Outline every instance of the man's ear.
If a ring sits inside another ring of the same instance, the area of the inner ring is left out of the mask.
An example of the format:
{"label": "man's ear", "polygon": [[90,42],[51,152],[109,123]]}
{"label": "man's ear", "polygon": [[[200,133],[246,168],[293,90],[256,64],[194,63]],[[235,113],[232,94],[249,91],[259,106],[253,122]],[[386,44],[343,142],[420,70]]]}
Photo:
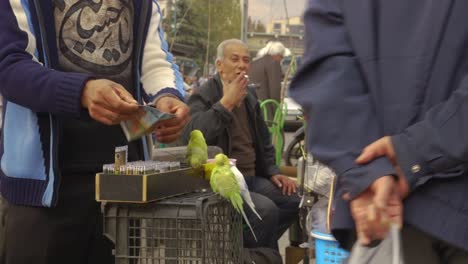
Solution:
{"label": "man's ear", "polygon": [[217,59],[215,63],[216,65],[217,72],[219,72],[221,74],[223,72],[222,61],[218,59]]}

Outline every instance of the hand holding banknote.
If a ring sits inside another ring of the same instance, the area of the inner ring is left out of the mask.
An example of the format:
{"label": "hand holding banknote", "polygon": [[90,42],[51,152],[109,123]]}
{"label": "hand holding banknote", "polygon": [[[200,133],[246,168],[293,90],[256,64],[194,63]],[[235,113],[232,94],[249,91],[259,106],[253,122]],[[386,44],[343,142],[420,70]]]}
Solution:
{"label": "hand holding banknote", "polygon": [[181,131],[189,119],[189,110],[188,106],[177,98],[172,96],[163,96],[157,100],[155,107],[149,105],[145,106],[139,104],[126,89],[119,84],[106,79],[100,79],[96,80],[90,80],[86,83],[82,93],[81,102],[82,106],[88,110],[91,117],[97,121],[109,125],[120,124],[128,141],[134,140],[139,138],[154,131],[159,142],[164,143],[172,142],[180,136]]}
{"label": "hand holding banknote", "polygon": [[174,115],[175,118],[159,121],[155,127],[155,131],[156,135],[158,141],[162,143],[167,143],[172,142],[178,138],[190,118],[189,114],[190,110],[188,106],[183,102],[176,98],[171,96],[166,96],[159,99],[156,103],[156,108],[160,110]]}
{"label": "hand holding banknote", "polygon": [[121,126],[128,141],[131,141],[139,138],[144,135],[154,132],[156,133],[157,140],[162,143],[172,142],[180,136],[181,131],[189,119],[188,115],[189,111],[187,105],[175,97],[166,96],[159,99],[156,104],[156,108],[151,105],[139,105],[144,114],[139,117],[121,122]]}
{"label": "hand holding banknote", "polygon": [[82,92],[81,103],[83,107],[87,109],[91,117],[95,120],[108,125],[114,125],[126,120],[132,119],[141,114],[140,109],[137,102],[127,90],[119,84],[106,79],[99,79],[97,80],[89,80],[85,85]]}

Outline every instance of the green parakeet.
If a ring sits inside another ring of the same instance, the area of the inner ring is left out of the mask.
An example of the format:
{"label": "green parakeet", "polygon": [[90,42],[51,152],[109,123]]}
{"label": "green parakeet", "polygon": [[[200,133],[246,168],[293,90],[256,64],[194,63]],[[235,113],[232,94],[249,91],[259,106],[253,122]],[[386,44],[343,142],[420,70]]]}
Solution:
{"label": "green parakeet", "polygon": [[187,148],[187,161],[190,166],[195,169],[202,169],[208,158],[207,144],[206,143],[203,134],[200,130],[193,130],[190,134],[189,142]]}
{"label": "green parakeet", "polygon": [[210,184],[213,191],[219,194],[223,197],[229,200],[235,209],[240,213],[241,213],[246,223],[249,227],[256,241],[257,240],[256,236],[251,226],[243,209],[243,201],[241,195],[241,191],[234,174],[231,170],[228,157],[223,154],[217,154],[215,157],[215,166],[212,172],[210,179]]}
{"label": "green parakeet", "polygon": [[205,179],[208,181],[210,181],[211,174],[215,166],[215,163],[206,163],[204,166],[204,171]]}
{"label": "green parakeet", "polygon": [[247,184],[243,175],[239,170],[234,164],[229,164],[231,165],[230,170],[234,173],[235,177],[240,189],[240,192],[244,202],[248,205],[254,214],[261,220],[263,219],[261,217],[255,209],[255,206],[252,200]]}

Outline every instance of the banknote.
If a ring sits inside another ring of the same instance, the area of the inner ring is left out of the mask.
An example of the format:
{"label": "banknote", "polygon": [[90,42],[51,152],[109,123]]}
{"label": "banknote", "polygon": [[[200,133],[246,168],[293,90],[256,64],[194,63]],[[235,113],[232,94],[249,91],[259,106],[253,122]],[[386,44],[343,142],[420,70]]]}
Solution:
{"label": "banknote", "polygon": [[144,111],[144,115],[137,119],[133,119],[121,122],[120,124],[125,135],[128,141],[136,140],[144,135],[151,133],[155,124],[159,121],[173,118],[175,115],[170,113],[166,113],[159,110],[151,106],[147,105],[141,105],[142,110]]}

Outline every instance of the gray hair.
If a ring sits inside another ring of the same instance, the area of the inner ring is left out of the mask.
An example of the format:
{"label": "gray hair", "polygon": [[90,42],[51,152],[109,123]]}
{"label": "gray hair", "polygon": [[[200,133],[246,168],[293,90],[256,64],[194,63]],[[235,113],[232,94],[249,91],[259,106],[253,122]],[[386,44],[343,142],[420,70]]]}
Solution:
{"label": "gray hair", "polygon": [[281,55],[282,57],[286,57],[284,56],[288,55],[288,51],[282,43],[278,41],[269,41],[265,47],[259,50],[255,59],[258,59],[263,57],[266,55],[274,56],[275,55]]}
{"label": "gray hair", "polygon": [[217,54],[216,58],[217,62],[218,60],[222,61],[224,57],[224,54],[226,46],[231,45],[241,45],[247,48],[248,50],[248,45],[244,42],[238,39],[227,39],[229,40],[225,40],[218,45],[217,50]]}

